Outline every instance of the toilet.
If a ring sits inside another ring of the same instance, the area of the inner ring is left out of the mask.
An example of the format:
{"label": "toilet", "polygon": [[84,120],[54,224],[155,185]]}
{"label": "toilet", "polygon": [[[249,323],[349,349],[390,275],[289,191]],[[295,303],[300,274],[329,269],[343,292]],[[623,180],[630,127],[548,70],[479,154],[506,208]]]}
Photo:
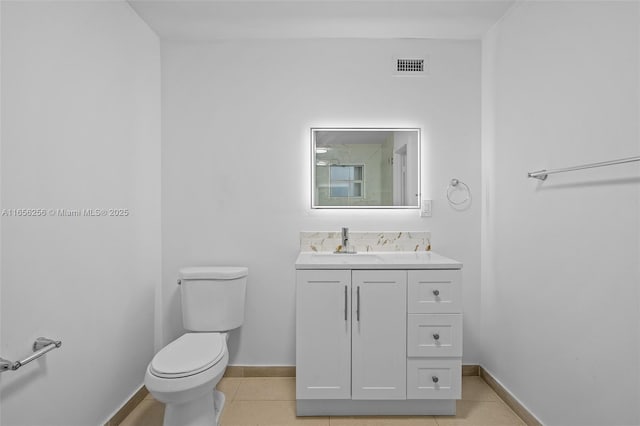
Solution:
{"label": "toilet", "polygon": [[218,425],[225,401],[224,393],[214,389],[224,374],[229,358],[227,346],[228,333],[242,325],[244,320],[245,296],[248,267],[188,267],[179,270],[178,282],[180,286],[183,326],[188,332],[170,343],[156,354],[148,366],[145,376],[145,385],[154,398],[166,404],[164,418],[164,426],[207,426]]}

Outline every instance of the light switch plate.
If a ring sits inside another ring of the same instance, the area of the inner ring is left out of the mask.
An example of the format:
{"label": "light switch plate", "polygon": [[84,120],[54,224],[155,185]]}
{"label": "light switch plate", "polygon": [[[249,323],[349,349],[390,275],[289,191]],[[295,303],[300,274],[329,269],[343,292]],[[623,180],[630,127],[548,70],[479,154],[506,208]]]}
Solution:
{"label": "light switch plate", "polygon": [[420,212],[420,216],[423,217],[431,217],[432,215],[432,200],[422,200],[422,204]]}

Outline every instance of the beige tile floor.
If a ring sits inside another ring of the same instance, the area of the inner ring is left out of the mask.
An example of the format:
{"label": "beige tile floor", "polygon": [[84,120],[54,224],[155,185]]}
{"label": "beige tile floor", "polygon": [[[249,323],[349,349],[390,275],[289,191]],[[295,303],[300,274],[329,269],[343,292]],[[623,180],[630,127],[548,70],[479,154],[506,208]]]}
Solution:
{"label": "beige tile floor", "polygon": [[[382,417],[295,417],[295,378],[223,378],[218,387],[226,396],[226,403],[222,419],[222,426],[287,426],[291,425],[330,426],[456,426],[507,426],[524,425],[524,423],[479,376],[464,376],[462,388],[462,400],[457,402],[457,416],[432,416],[406,417],[402,416]],[[162,426],[164,406],[149,395],[134,410],[121,424],[121,426]]]}

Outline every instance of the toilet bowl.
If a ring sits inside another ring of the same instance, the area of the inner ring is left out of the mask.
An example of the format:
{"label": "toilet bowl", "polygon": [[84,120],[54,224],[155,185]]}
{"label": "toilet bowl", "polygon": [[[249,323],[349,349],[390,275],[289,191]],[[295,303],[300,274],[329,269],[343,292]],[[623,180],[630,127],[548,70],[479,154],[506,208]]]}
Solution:
{"label": "toilet bowl", "polygon": [[145,376],[145,385],[154,398],[165,403],[164,426],[218,426],[224,406],[225,398],[223,393],[215,389],[224,374],[229,358],[227,344],[228,332],[241,326],[244,319],[244,305],[247,269],[243,267],[194,267],[181,269],[178,282],[181,287],[183,318],[183,325],[189,331],[160,350],[148,365]]}
{"label": "toilet bowl", "polygon": [[223,376],[228,362],[227,333],[186,333],[158,352],[149,365],[145,377],[145,385],[154,398],[166,404],[164,425],[169,426],[210,426],[218,424],[224,405],[224,395],[214,389]]}

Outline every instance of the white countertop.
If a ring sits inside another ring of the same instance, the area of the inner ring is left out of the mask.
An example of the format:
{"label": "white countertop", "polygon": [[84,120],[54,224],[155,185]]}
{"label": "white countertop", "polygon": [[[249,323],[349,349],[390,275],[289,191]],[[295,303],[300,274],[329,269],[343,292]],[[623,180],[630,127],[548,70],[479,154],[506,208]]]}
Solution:
{"label": "white countertop", "polygon": [[442,256],[432,251],[408,252],[397,251],[393,252],[362,252],[354,254],[336,254],[329,252],[300,252],[295,265],[297,269],[462,269],[462,263],[458,261]]}

